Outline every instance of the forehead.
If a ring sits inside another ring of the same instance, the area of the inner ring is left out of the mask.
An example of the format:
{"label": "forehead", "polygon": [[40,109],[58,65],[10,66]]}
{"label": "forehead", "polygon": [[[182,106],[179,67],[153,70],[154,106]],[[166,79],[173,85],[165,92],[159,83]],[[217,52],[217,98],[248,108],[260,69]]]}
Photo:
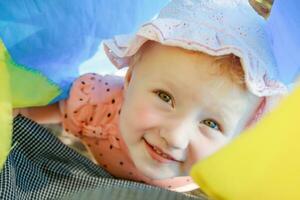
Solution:
{"label": "forehead", "polygon": [[[141,74],[142,79],[151,79],[160,82],[165,82],[175,86],[187,89],[187,87],[194,91],[204,86],[211,85],[219,84],[222,82],[232,82],[229,77],[228,73],[221,73],[220,67],[216,67],[215,62],[216,58],[203,53],[192,51],[186,50],[181,48],[162,45],[158,43],[153,42],[145,46],[148,48],[144,48],[140,58],[138,62],[135,67],[138,74]],[[230,83],[236,85],[238,84],[232,83]]]}
{"label": "forehead", "polygon": [[183,71],[189,71],[187,72],[193,71],[193,72],[197,71],[199,72],[206,69],[206,67],[212,64],[215,59],[211,56],[198,52],[186,50],[178,47],[166,46],[155,42],[151,42],[147,44],[142,49],[141,56],[139,64],[146,68],[147,72],[151,73],[151,70],[154,74],[156,70],[165,73],[172,74],[172,72]]}

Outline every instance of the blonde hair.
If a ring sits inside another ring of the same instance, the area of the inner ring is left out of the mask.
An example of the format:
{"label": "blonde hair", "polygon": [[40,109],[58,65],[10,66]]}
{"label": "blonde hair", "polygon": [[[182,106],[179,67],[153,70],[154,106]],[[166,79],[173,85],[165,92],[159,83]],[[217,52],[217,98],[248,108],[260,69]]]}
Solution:
{"label": "blonde hair", "polygon": [[[232,54],[227,54],[229,55],[217,56],[210,56],[214,58],[214,61],[213,66],[218,68],[217,73],[213,74],[216,75],[228,75],[231,80],[235,83],[239,85],[244,89],[246,89],[245,78],[245,74],[240,61],[239,57],[236,56]],[[132,56],[129,63],[129,67],[134,67],[138,61],[142,58],[143,54],[146,50],[159,43],[154,41],[149,40],[143,44],[140,48],[137,53]],[[191,54],[206,54],[198,51],[193,51],[180,48],[182,49],[182,50]]]}
{"label": "blonde hair", "polygon": [[241,86],[243,87],[241,88],[246,88],[245,79],[245,74],[240,61],[239,57],[236,56],[232,54],[228,54],[230,55],[219,56],[215,57],[214,66],[218,67],[219,75],[227,74],[232,81],[237,84]]}

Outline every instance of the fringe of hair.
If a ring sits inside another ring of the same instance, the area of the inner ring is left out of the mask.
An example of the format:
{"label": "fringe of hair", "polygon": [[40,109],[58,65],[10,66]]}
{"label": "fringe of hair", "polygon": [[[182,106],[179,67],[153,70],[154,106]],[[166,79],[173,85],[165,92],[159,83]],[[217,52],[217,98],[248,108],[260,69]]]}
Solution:
{"label": "fringe of hair", "polygon": [[[239,57],[236,56],[232,54],[227,54],[229,55],[217,56],[211,56],[215,58],[214,65],[214,66],[219,68],[219,73],[215,75],[229,75],[229,78],[235,83],[236,83],[245,89],[246,88],[245,79],[245,74],[240,61]],[[148,41],[142,45],[136,54],[131,57],[129,64],[130,67],[134,67],[137,62],[141,59],[146,48],[150,48],[158,42],[150,41]],[[201,54],[202,52],[186,50],[184,49],[185,51],[190,53],[193,54]]]}

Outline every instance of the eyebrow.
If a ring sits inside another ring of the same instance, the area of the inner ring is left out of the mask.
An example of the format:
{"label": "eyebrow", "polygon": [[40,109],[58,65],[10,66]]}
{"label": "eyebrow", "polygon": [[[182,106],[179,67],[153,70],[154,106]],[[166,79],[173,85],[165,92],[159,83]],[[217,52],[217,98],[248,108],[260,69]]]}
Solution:
{"label": "eyebrow", "polygon": [[172,89],[179,89],[178,85],[174,83],[174,82],[167,79],[163,79],[162,81],[164,85],[165,84],[171,88]]}
{"label": "eyebrow", "polygon": [[168,85],[166,86],[172,90],[180,91],[182,93],[183,91],[184,95],[187,95],[187,92],[184,91],[187,91],[183,89],[188,88],[188,85],[187,85],[183,82],[179,80],[175,81],[173,81],[169,79],[163,79],[162,82],[163,84]]}

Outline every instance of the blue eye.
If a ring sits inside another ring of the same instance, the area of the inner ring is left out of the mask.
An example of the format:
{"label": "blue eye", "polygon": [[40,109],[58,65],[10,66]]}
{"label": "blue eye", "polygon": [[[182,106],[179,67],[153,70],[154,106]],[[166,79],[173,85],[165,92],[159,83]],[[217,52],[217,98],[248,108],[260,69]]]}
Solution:
{"label": "blue eye", "polygon": [[171,95],[170,96],[167,92],[159,90],[160,91],[156,91],[156,93],[160,99],[169,104],[173,106],[173,101]]}
{"label": "blue eye", "polygon": [[211,128],[216,130],[220,130],[220,127],[217,122],[211,119],[206,119],[201,122],[202,123],[207,126]]}

